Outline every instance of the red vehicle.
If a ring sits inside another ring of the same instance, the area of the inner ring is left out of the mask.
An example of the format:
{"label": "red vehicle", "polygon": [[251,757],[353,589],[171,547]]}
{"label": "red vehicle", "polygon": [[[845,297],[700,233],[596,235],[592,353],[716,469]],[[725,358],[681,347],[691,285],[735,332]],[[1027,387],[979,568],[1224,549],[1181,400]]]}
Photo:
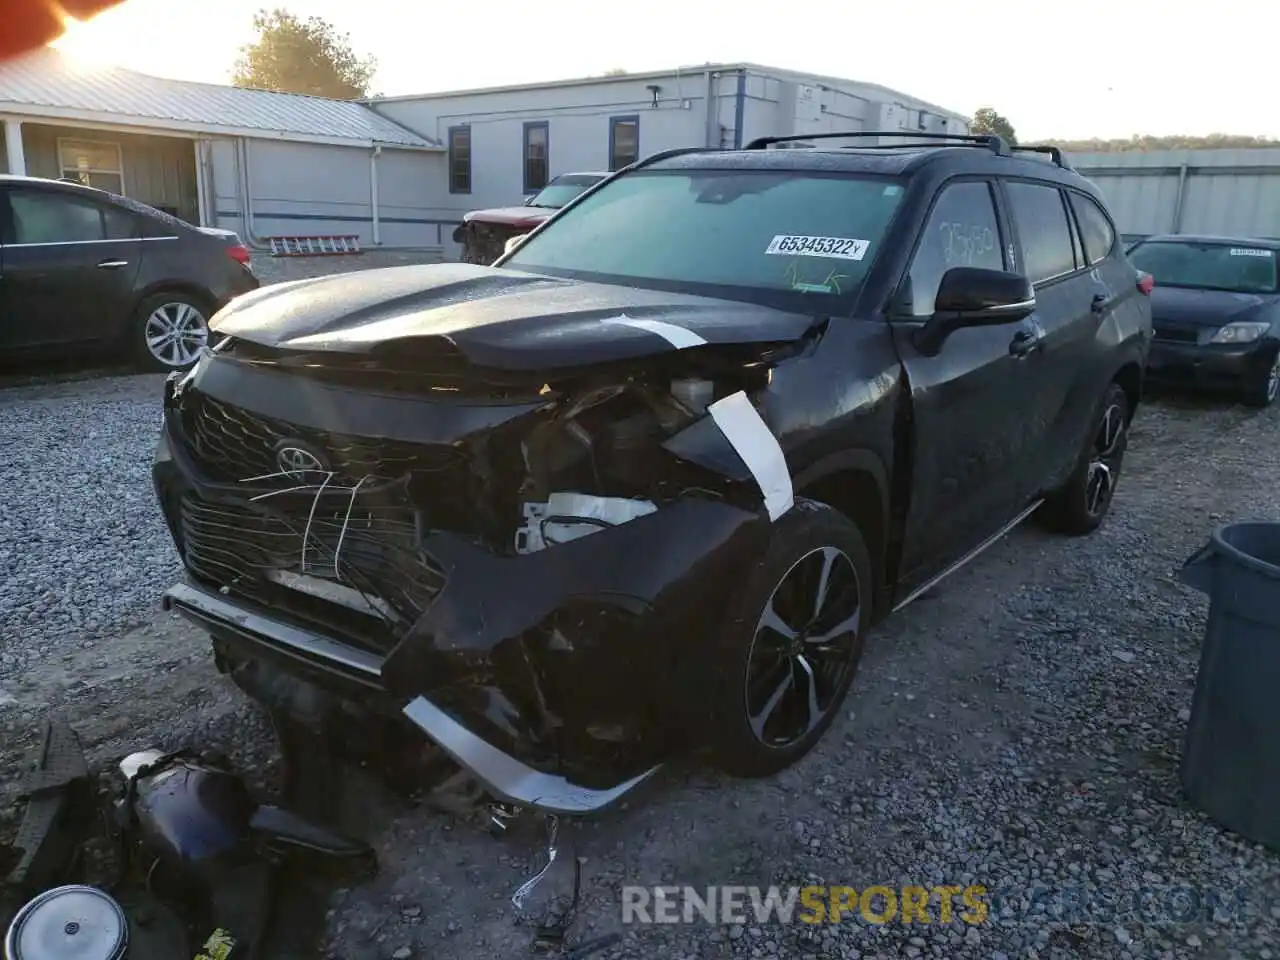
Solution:
{"label": "red vehicle", "polygon": [[589,172],[585,173],[566,173],[553,178],[541,191],[530,197],[520,206],[487,209],[468,212],[453,234],[453,240],[463,246],[462,262],[488,265],[503,254],[506,242],[511,238],[530,231],[591,186],[609,176],[608,172]]}

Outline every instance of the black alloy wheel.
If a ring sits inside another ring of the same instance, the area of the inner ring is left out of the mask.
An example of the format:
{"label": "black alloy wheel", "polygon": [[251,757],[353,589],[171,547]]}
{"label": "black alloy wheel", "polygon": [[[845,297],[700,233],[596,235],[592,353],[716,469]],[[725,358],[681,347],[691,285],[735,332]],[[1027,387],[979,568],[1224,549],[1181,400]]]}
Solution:
{"label": "black alloy wheel", "polygon": [[861,616],[861,586],[852,560],[835,546],[814,549],[793,564],[774,589],[759,618],[749,654],[744,691],[748,722],[755,737],[766,747],[784,749],[802,740],[817,728],[843,690],[845,674],[851,669],[850,656],[857,639]]}
{"label": "black alloy wheel", "polygon": [[1128,396],[1119,384],[1111,383],[1105,393],[1090,428],[1089,439],[1070,477],[1061,489],[1048,497],[1040,514],[1050,528],[1071,535],[1082,535],[1090,533],[1099,527],[1109,512],[1118,482],[1128,441],[1131,413]]}
{"label": "black alloy wheel", "polygon": [[872,566],[862,533],[850,519],[826,504],[797,497],[794,507],[775,522],[768,545],[735,594],[710,665],[716,676],[711,684],[712,744],[715,760],[723,769],[741,776],[767,776],[786,768],[809,752],[832,724],[856,674],[872,612]]}

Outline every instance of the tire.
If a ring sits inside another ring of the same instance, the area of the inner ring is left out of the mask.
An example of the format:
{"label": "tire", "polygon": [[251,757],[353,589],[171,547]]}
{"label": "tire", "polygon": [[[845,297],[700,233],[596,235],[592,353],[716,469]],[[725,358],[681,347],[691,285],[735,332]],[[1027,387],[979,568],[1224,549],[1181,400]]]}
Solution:
{"label": "tire", "polygon": [[[815,746],[837,715],[856,673],[872,611],[873,571],[865,542],[857,526],[836,510],[819,502],[797,498],[794,508],[777,520],[768,548],[748,574],[743,588],[731,604],[715,650],[718,673],[711,704],[713,763],[732,774],[747,777],[769,776],[794,764]],[[791,638],[764,624],[770,611],[783,621],[800,619],[796,609],[811,614],[823,569],[829,573],[824,613]],[[808,636],[815,628],[830,629],[839,625],[852,625],[825,645]],[[813,690],[819,715],[810,714],[808,697],[786,696]],[[751,713],[764,717],[764,723],[753,723]],[[825,663],[818,651],[827,651]],[[772,701],[775,709],[763,710]]]}
{"label": "tire", "polygon": [[1131,413],[1128,397],[1123,388],[1112,382],[1094,412],[1093,427],[1077,465],[1066,484],[1046,501],[1041,513],[1048,527],[1060,533],[1075,536],[1088,535],[1099,527],[1109,511],[1120,474],[1127,445]]}
{"label": "tire", "polygon": [[1276,348],[1254,382],[1242,394],[1242,401],[1251,407],[1264,408],[1271,406],[1280,396],[1280,348]]}
{"label": "tire", "polygon": [[[165,372],[188,369],[198,360],[201,348],[209,342],[208,319],[212,311],[204,299],[184,292],[161,292],[143,299],[136,309],[130,328],[133,357],[145,369]],[[171,338],[157,345],[155,338],[167,335]]]}

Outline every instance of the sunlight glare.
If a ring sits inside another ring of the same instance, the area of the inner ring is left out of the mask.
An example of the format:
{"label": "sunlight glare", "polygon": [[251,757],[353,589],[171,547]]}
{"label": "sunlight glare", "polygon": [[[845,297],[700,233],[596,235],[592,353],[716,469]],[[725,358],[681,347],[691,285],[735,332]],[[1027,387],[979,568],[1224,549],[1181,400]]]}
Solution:
{"label": "sunlight glare", "polygon": [[49,45],[66,57],[74,65],[87,68],[111,65],[113,62],[109,53],[108,44],[104,42],[103,31],[94,28],[94,21],[81,21],[68,17],[64,19],[64,33]]}

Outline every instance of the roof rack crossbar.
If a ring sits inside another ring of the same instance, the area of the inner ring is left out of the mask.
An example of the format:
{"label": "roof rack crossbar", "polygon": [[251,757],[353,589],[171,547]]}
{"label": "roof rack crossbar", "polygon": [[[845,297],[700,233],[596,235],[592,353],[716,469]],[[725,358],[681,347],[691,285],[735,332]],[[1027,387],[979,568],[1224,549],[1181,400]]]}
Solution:
{"label": "roof rack crossbar", "polygon": [[875,138],[886,137],[940,142],[946,144],[981,146],[1000,156],[1011,156],[1010,146],[1004,139],[996,135],[969,135],[925,133],[914,131],[853,131],[849,132],[825,132],[803,135],[760,137],[749,142],[744,149],[751,150],[760,150],[777,143],[796,142],[824,139]]}
{"label": "roof rack crossbar", "polygon": [[1018,145],[1011,148],[1013,152],[1027,152],[1048,155],[1054,164],[1064,169],[1073,169],[1060,148],[1052,145]]}

